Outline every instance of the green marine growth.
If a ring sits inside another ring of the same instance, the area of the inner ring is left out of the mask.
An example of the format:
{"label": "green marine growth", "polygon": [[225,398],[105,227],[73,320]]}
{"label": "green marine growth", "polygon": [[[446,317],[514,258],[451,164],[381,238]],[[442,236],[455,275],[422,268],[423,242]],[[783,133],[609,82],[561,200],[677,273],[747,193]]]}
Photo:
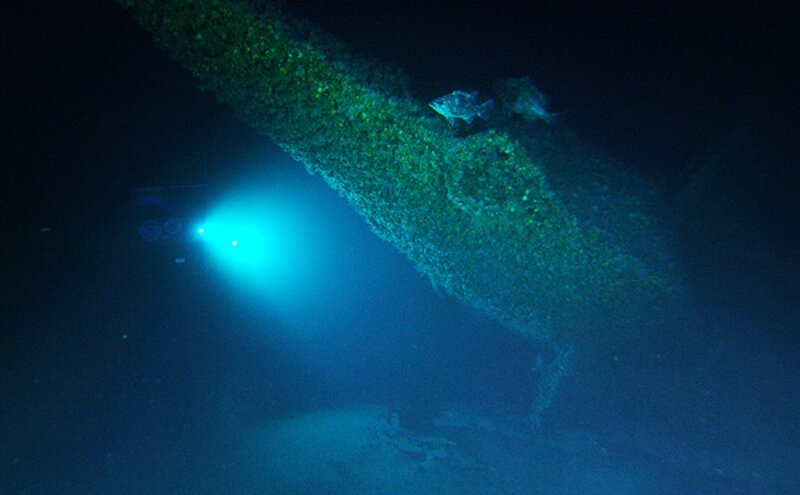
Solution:
{"label": "green marine growth", "polygon": [[505,132],[490,130],[463,138],[454,136],[452,129],[424,105],[368,76],[371,68],[354,58],[337,57],[331,45],[313,31],[299,29],[283,16],[273,12],[256,15],[242,5],[218,0],[119,0],[143,26],[223,102],[232,105],[243,119],[274,140],[311,172],[320,174],[366,218],[377,234],[393,243],[436,283],[463,300],[494,315],[508,327],[532,339],[558,345],[615,338],[623,328],[636,328],[668,299],[672,284],[666,267],[647,264],[628,247],[578,218],[548,185],[545,162],[548,153],[534,153],[537,143],[522,145]]}

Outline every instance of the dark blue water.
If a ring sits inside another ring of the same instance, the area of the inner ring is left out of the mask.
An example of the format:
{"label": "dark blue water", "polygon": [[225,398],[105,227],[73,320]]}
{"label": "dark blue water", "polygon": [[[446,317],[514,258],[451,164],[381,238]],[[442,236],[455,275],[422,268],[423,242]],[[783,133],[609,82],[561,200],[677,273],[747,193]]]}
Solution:
{"label": "dark blue water", "polygon": [[[424,101],[459,88],[490,94],[494,78],[529,75],[568,116],[564,125],[656,183],[672,206],[714,146],[732,149],[732,173],[711,185],[692,221],[681,229],[675,250],[685,268],[689,300],[679,329],[639,341],[614,343],[581,358],[534,433],[526,420],[541,372],[536,359],[552,362],[554,350],[528,342],[434,287],[393,246],[378,238],[342,198],[265,138],[254,133],[193,80],[113,3],[92,2],[69,5],[29,4],[3,19],[2,276],[0,303],[0,493],[381,493],[425,493],[421,487],[456,486],[460,493],[797,493],[800,432],[798,277],[797,130],[795,10],[670,11],[635,8],[616,13],[578,5],[536,8],[515,3],[494,6],[350,5],[326,2],[291,7],[364,54],[406,69],[415,96]],[[295,275],[261,290],[227,270],[192,233],[213,209],[236,195],[245,184],[276,193],[309,234]],[[282,485],[269,476],[271,458],[312,451],[299,438],[304,429],[284,420],[373,407],[386,408],[387,444],[398,452],[397,473],[410,466],[419,485],[379,481],[348,453],[326,457],[327,476],[311,482],[309,472],[281,472]],[[261,431],[279,423],[290,443],[260,441]],[[140,227],[145,218],[157,218],[161,231],[152,243],[142,237]],[[182,220],[174,234],[163,230],[169,217]],[[421,438],[458,439],[452,444],[423,444]],[[463,418],[443,426],[443,413]]]}

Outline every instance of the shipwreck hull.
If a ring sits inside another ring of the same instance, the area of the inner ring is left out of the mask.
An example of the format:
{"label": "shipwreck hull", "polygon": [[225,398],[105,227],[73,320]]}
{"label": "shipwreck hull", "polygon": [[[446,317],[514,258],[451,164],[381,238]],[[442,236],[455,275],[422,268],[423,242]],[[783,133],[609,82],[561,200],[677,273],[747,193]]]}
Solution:
{"label": "shipwreck hull", "polygon": [[[655,316],[670,310],[678,280],[666,256],[646,256],[622,236],[610,235],[575,210],[548,181],[548,170],[570,166],[557,160],[606,161],[605,157],[583,146],[553,154],[548,145],[569,146],[570,140],[540,140],[530,135],[524,145],[509,133],[493,129],[466,137],[455,137],[453,130],[416,100],[361,77],[365,71],[357,62],[336,57],[314,35],[299,36],[279,14],[254,14],[239,4],[215,0],[121,0],[121,4],[218,98],[236,109],[240,117],[280,145],[311,172],[320,175],[366,218],[376,233],[405,253],[434,283],[473,306],[486,310],[509,328],[533,340],[557,344],[603,341],[631,331],[646,331]],[[604,215],[623,219],[639,218],[639,235],[652,241],[663,237],[651,227],[660,224],[652,215],[624,209]],[[666,250],[657,241],[651,249]]]}

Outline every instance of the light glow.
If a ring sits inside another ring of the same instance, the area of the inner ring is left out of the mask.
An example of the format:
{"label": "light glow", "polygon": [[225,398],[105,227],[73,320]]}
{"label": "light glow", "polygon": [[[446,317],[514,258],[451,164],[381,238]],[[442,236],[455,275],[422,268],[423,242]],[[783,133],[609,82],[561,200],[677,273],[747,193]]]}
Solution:
{"label": "light glow", "polygon": [[196,230],[198,239],[202,241],[209,259],[234,286],[256,296],[266,296],[271,302],[284,301],[288,298],[298,298],[314,288],[315,278],[320,276],[319,254],[315,249],[323,250],[322,243],[313,240],[318,237],[312,228],[314,220],[299,194],[291,191],[278,189],[279,183],[263,184],[258,188],[253,184],[231,192],[228,197],[211,208],[208,217]]}

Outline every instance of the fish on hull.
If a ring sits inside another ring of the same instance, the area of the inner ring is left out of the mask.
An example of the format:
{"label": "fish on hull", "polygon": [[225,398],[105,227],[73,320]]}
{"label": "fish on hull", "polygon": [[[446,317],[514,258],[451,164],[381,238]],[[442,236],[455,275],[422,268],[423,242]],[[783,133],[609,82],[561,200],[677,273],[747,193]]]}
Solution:
{"label": "fish on hull", "polygon": [[518,115],[527,121],[541,121],[550,125],[558,122],[563,116],[564,112],[555,113],[550,111],[548,99],[536,86],[528,76],[520,78],[513,78],[496,81],[493,87],[501,100],[503,109],[506,113]]}
{"label": "fish on hull", "polygon": [[455,120],[459,119],[463,120],[470,125],[477,116],[487,121],[494,107],[493,100],[490,99],[482,103],[478,103],[478,95],[477,91],[469,93],[461,90],[456,90],[451,93],[442,96],[430,102],[429,106],[448,121],[450,125],[455,125]]}

